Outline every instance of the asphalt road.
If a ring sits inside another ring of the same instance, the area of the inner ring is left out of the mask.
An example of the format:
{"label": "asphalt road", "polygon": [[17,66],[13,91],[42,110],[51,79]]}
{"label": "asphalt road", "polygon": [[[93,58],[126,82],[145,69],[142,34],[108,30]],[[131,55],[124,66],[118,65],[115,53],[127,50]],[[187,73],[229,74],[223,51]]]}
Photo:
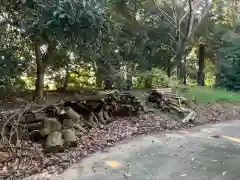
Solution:
{"label": "asphalt road", "polygon": [[139,137],[120,145],[110,149],[110,151],[106,153],[98,153],[84,160],[80,163],[70,168],[58,177],[52,177],[53,180],[122,180],[126,179],[133,180],[216,180],[240,180],[240,121],[230,121],[227,123],[222,123],[194,128],[190,130],[185,130],[168,133],[162,133],[155,135]]}

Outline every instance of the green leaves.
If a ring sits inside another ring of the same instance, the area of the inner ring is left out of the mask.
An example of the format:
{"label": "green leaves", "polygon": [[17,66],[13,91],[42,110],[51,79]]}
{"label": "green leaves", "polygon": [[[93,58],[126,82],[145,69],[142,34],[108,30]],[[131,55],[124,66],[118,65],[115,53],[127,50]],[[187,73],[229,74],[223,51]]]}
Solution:
{"label": "green leaves", "polygon": [[50,0],[49,1],[43,0],[38,1],[32,0],[27,0],[21,4],[19,13],[23,16],[22,23],[24,24],[24,28],[33,38],[41,40],[43,44],[48,41],[58,41],[70,44],[76,44],[79,46],[85,46],[94,45],[95,39],[100,39],[103,32],[101,32],[106,30],[105,25],[106,21],[105,16],[105,9],[103,1],[89,0],[88,1],[84,0],[77,1],[73,0],[60,0],[56,1]]}
{"label": "green leaves", "polygon": [[26,61],[18,59],[14,53],[14,48],[13,50],[10,46],[9,48],[0,51],[0,89],[15,85],[17,85],[16,82],[20,82],[20,80],[21,80],[19,76],[22,72],[26,66]]}
{"label": "green leaves", "polygon": [[224,41],[221,46],[219,50],[219,64],[218,62],[219,69],[217,75],[217,86],[224,87],[228,89],[228,90],[232,90],[239,91],[240,89],[240,38],[237,33],[235,37],[232,36],[231,40],[229,42],[229,39]]}

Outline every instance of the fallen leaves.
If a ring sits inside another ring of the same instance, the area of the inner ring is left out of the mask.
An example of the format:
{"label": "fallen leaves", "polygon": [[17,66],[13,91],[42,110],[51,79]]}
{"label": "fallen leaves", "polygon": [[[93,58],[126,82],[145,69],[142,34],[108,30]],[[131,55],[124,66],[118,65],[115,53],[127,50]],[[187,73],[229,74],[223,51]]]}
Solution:
{"label": "fallen leaves", "polygon": [[[46,172],[54,174],[62,172],[72,164],[77,162],[89,155],[98,151],[107,151],[108,148],[113,146],[124,139],[132,137],[141,134],[148,134],[161,131],[169,131],[173,129],[177,129],[183,127],[182,123],[170,119],[167,115],[161,114],[153,115],[155,114],[148,114],[148,116],[136,117],[131,117],[131,122],[128,117],[126,119],[122,118],[98,129],[92,129],[85,135],[78,137],[78,145],[76,148],[70,149],[62,153],[52,154],[46,154],[42,153],[40,144],[35,144],[27,142],[22,142],[20,147],[14,148],[16,151],[10,155],[9,152],[9,148],[0,148],[0,174],[3,178],[1,179],[23,179],[23,177],[42,172]],[[198,119],[202,122],[209,121],[209,119],[226,119],[226,117],[231,117],[231,112],[227,106],[221,106],[213,110],[218,113],[212,113],[213,105],[208,105],[210,106],[198,107]],[[132,175],[128,173],[124,173],[124,178],[128,178]],[[235,108],[235,116],[238,111],[240,116],[240,108]],[[116,167],[119,165],[116,162],[111,164]],[[226,172],[224,171],[221,175],[225,176]],[[182,178],[188,174],[181,174]],[[39,178],[43,180],[48,178]],[[94,173],[96,170],[93,166]],[[188,134],[188,130],[184,133]],[[215,138],[219,138],[219,136],[215,136]],[[175,156],[179,156],[176,153]]]}
{"label": "fallen leaves", "polygon": [[222,121],[237,119],[240,115],[240,105],[238,104],[222,102],[222,103],[203,104],[201,105],[196,106],[194,109],[197,113],[197,119],[196,121],[201,124],[205,123],[209,123],[213,122],[214,123]]}
{"label": "fallen leaves", "polygon": [[126,179],[127,179],[133,175],[130,173],[124,172],[123,176],[125,180]]}
{"label": "fallen leaves", "polygon": [[[108,125],[98,129],[92,129],[85,135],[79,136],[77,148],[69,149],[62,153],[50,154],[45,154],[40,150],[41,144],[34,144],[27,142],[21,142],[21,147],[15,148],[17,151],[11,154],[11,160],[0,167],[0,173],[3,179],[23,179],[23,177],[42,172],[47,172],[51,174],[59,173],[63,171],[67,168],[72,164],[93,153],[99,151],[106,151],[108,147],[114,146],[118,142],[126,138],[132,137],[136,133],[138,129],[132,122],[127,119],[120,119]],[[8,148],[6,148],[6,154],[4,151],[0,152],[0,159],[2,155],[2,161],[6,161],[8,157],[7,152]],[[117,162],[113,161],[108,163],[114,167],[121,165]],[[15,169],[11,168],[15,166]]]}
{"label": "fallen leaves", "polygon": [[224,171],[223,173],[222,171],[222,176],[225,176],[226,175],[226,171]]}

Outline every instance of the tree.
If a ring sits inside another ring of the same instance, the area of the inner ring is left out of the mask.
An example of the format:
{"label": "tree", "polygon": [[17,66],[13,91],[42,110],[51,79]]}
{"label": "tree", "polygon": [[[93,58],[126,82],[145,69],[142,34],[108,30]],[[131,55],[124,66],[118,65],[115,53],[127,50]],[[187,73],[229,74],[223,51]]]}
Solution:
{"label": "tree", "polygon": [[208,15],[209,10],[212,4],[213,3],[203,0],[193,0],[179,1],[171,0],[170,2],[168,1],[162,0],[164,1],[157,1],[155,2],[159,10],[159,13],[166,19],[170,26],[174,29],[174,33],[172,34],[172,38],[173,38],[176,44],[176,49],[175,47],[176,52],[175,57],[176,61],[175,63],[177,67],[177,74],[179,78],[179,79],[183,79],[184,75],[185,77],[185,72],[182,70],[183,68],[182,62],[184,55],[185,48],[189,39],[195,32],[202,22]]}
{"label": "tree", "polygon": [[198,68],[197,82],[199,86],[204,86],[205,82],[204,81],[205,76],[204,73],[205,59],[204,61],[205,57],[205,46],[204,44],[200,44],[199,47],[198,61],[198,65],[199,69]]}
{"label": "tree", "polygon": [[227,88],[228,90],[232,90],[239,91],[240,89],[240,83],[239,85],[240,79],[240,53],[239,48],[240,50],[240,46],[239,42],[240,38],[239,34],[233,34],[226,39],[225,39],[219,50],[219,60],[217,76],[218,81],[217,82],[216,86]]}
{"label": "tree", "polygon": [[26,84],[25,83],[21,77],[22,72],[26,69],[28,69],[28,64],[30,63],[31,57],[31,51],[29,47],[30,41],[27,39],[22,38],[21,33],[17,28],[10,26],[2,19],[1,23],[0,36],[0,65],[0,87],[1,93],[6,92],[11,89],[13,90],[19,88],[24,89]]}
{"label": "tree", "polygon": [[[8,13],[8,21],[13,25],[17,24],[17,25],[25,34],[25,36],[30,38],[34,47],[37,71],[36,86],[36,93],[35,95],[37,100],[42,100],[43,96],[44,78],[45,70],[52,58],[57,48],[61,42],[68,44],[71,49],[78,48],[87,49],[91,52],[99,46],[99,41],[97,40],[101,38],[103,31],[106,31],[104,9],[104,4],[100,1],[97,2],[93,0],[87,2],[83,1],[77,1],[70,0],[66,1],[60,0],[56,1],[40,1],[28,0],[22,3],[9,2],[7,7],[14,7],[12,11],[9,11],[9,8],[5,8],[5,12]],[[45,52],[43,52],[39,49],[43,46],[47,47]],[[16,19],[16,22],[12,22]]]}
{"label": "tree", "polygon": [[[176,69],[179,77],[183,83],[190,79],[197,80],[197,71],[200,70],[199,75],[208,75],[210,74],[200,67],[205,67],[202,63],[198,63],[197,55],[199,44],[205,44],[204,59],[207,65],[211,64],[211,68],[206,67],[213,75],[218,65],[216,55],[224,35],[230,27],[233,32],[239,33],[237,18],[233,18],[234,13],[230,7],[226,10],[222,8],[222,4],[217,1],[212,1],[196,0],[192,1],[188,0],[182,1],[162,0],[157,2],[137,0],[136,1],[122,0],[104,2],[91,0],[86,4],[82,1],[69,0],[65,1],[37,1],[29,0],[19,3],[13,1],[4,1],[5,4],[0,6],[1,10],[1,24],[5,27],[9,26],[19,32],[16,36],[12,31],[3,29],[3,36],[7,38],[7,46],[2,43],[3,52],[7,52],[7,49],[11,49],[11,61],[3,61],[14,66],[13,60],[19,63],[24,62],[14,79],[23,75],[27,75],[33,80],[32,74],[36,74],[36,99],[42,99],[44,83],[49,82],[47,78],[55,83],[58,89],[72,88],[77,85],[110,89],[115,88],[121,89],[126,88],[130,89],[137,82],[143,87],[151,87],[155,82],[156,74],[167,74],[170,78]],[[91,81],[86,85],[82,82],[91,77]],[[15,68],[9,70],[6,74],[14,74]],[[15,40],[11,45],[10,42],[14,35]],[[16,81],[9,77],[9,82]],[[206,12],[209,7],[209,12]]]}

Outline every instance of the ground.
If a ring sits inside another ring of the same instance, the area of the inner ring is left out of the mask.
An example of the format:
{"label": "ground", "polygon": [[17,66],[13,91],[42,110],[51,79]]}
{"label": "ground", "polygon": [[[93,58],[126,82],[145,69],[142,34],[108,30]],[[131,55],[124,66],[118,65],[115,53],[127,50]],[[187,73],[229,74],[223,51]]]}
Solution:
{"label": "ground", "polygon": [[[224,122],[235,119],[239,119],[240,115],[240,95],[236,93],[228,92],[221,90],[214,90],[207,88],[183,89],[183,94],[190,99],[195,96],[196,102],[192,108],[196,111],[197,115],[193,122],[182,124],[180,119],[174,119],[171,115],[162,113],[159,109],[154,111],[156,114],[144,114],[134,117],[122,117],[100,128],[93,128],[88,133],[83,135],[78,138],[77,148],[71,148],[60,153],[52,154],[43,154],[41,144],[33,143],[26,143],[26,149],[15,147],[21,152],[21,156],[9,156],[4,148],[3,154],[7,154],[4,163],[0,163],[0,175],[7,179],[21,179],[28,176],[39,173],[52,173],[54,174],[61,173],[70,166],[81,161],[85,166],[80,165],[74,178],[78,180],[81,173],[81,178],[86,180],[105,179],[104,173],[108,173],[110,179],[117,180],[122,178],[125,171],[127,176],[131,174],[129,178],[142,179],[137,175],[147,178],[154,179],[154,177],[146,177],[142,175],[145,173],[149,176],[148,170],[141,169],[141,166],[149,170],[151,174],[163,173],[159,175],[163,175],[177,177],[191,177],[191,173],[184,173],[183,166],[178,166],[181,159],[185,166],[187,160],[183,154],[194,155],[190,152],[199,146],[204,146],[204,142],[209,142],[211,146],[211,140],[202,140],[204,133],[201,134],[198,128],[194,130],[193,137],[189,135],[184,135],[184,132],[162,134],[155,136],[151,136],[148,134],[168,132],[207,123],[213,123]],[[2,109],[25,107],[31,99],[24,96],[20,96],[20,100],[15,96],[10,96],[13,101],[7,99],[2,102]],[[62,93],[53,92],[48,94],[48,97],[45,103],[50,104],[61,100],[74,98],[74,92],[64,94]],[[114,162],[102,158],[100,151],[107,151],[112,147],[133,138],[137,139],[128,143],[127,145],[122,145],[110,150],[116,152],[111,154]],[[131,92],[141,101],[144,101],[147,90],[143,90]],[[105,161],[117,167],[120,162],[119,169],[110,170],[107,165],[105,170]],[[85,159],[95,153],[95,163],[90,159],[89,162]],[[196,150],[195,156],[204,161],[204,157],[201,157],[201,153]],[[223,132],[230,136],[229,132],[225,129]],[[200,173],[204,175],[200,168],[196,170]],[[126,169],[126,165],[129,161],[129,169]],[[233,127],[230,131],[237,132]],[[199,132],[201,137],[195,137]],[[90,170],[85,172],[86,166]],[[139,165],[139,167],[130,165],[132,164]],[[71,176],[75,174],[70,171]],[[222,175],[226,175],[224,170]],[[180,148],[173,149],[175,146]],[[162,170],[158,173],[157,169]],[[135,160],[139,159],[140,163]],[[192,173],[197,174],[194,170]],[[86,173],[89,175],[87,178]],[[143,139],[142,135],[145,135]]]}
{"label": "ground", "polygon": [[59,176],[52,176],[51,179],[56,180],[63,180],[67,179],[76,180],[120,180],[124,179],[137,180],[179,180],[183,179],[188,180],[210,180],[236,180],[240,178],[240,173],[239,169],[240,163],[239,159],[240,155],[239,146],[240,148],[240,130],[240,121],[230,121],[228,122],[201,126],[190,129],[180,130],[169,133],[161,133],[153,135],[142,136],[125,142],[125,143],[112,148],[106,153],[98,153],[85,159],[80,163],[75,165],[67,170]]}

